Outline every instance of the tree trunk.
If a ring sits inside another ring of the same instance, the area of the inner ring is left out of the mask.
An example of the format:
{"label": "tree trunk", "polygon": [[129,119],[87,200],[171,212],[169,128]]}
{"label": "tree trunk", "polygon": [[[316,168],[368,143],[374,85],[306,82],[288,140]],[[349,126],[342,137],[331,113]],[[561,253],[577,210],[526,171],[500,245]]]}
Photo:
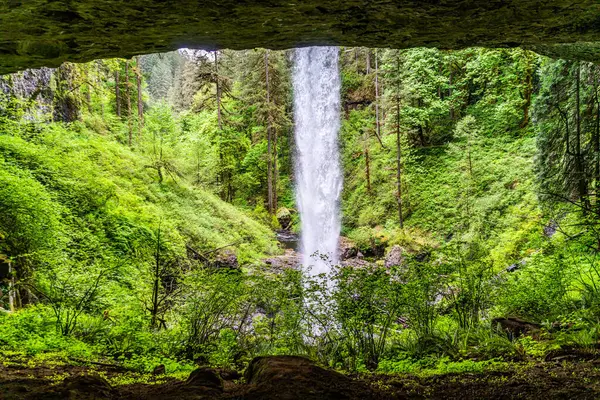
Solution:
{"label": "tree trunk", "polygon": [[363,144],[365,159],[365,169],[367,188],[367,193],[371,195],[371,189],[370,168],[369,147],[368,139],[368,135],[366,131],[366,129],[363,135]]}
{"label": "tree trunk", "polygon": [[520,125],[521,128],[525,128],[529,123],[530,118],[529,113],[532,98],[533,90],[533,72],[534,74],[531,57],[528,53],[527,57],[527,64],[525,82],[525,87],[523,97],[525,101],[523,107],[523,119]]}
{"label": "tree trunk", "polygon": [[400,125],[400,77],[399,79],[400,71],[400,61],[397,57],[397,74],[398,74],[396,98],[396,151],[397,171],[396,175],[397,181],[397,196],[398,212],[400,228],[403,228],[403,224],[402,195],[402,183],[401,160],[401,148]]}
{"label": "tree trunk", "polygon": [[13,280],[15,283],[16,288],[13,292],[15,296],[14,299],[16,309],[21,309],[30,304],[31,302],[31,292],[24,283],[28,282],[30,278],[30,269],[26,262],[22,260],[17,266],[16,270],[13,275]]}
{"label": "tree trunk", "polygon": [[[214,65],[216,94],[217,112],[218,125],[219,135],[220,139],[222,139],[222,126],[221,103],[221,93],[219,73],[218,64],[218,51],[214,51]],[[227,174],[225,170],[224,162],[224,158],[222,146],[222,140],[219,141],[219,157],[220,169],[219,173],[220,187],[220,196],[222,200],[227,200],[228,196],[228,189],[226,176]]]}
{"label": "tree trunk", "polygon": [[12,313],[16,310],[16,306],[14,284],[14,277],[12,271],[12,265],[9,261],[8,266],[8,284],[9,286],[8,291],[9,309]]}
{"label": "tree trunk", "polygon": [[278,183],[278,166],[277,159],[278,155],[277,150],[277,142],[278,138],[277,129],[273,129],[273,205],[275,213],[277,212],[278,206],[277,181]]}
{"label": "tree trunk", "polygon": [[266,100],[267,114],[266,118],[267,126],[267,181],[268,191],[267,195],[268,199],[268,210],[271,215],[274,214],[273,205],[273,192],[272,169],[272,143],[270,99],[269,65],[269,51],[265,49],[264,63],[265,61],[265,72],[266,94]]}
{"label": "tree trunk", "polygon": [[160,272],[160,243],[161,237],[160,226],[157,232],[157,240],[155,256],[155,261],[153,277],[152,307],[151,310],[151,327],[156,328],[159,304],[159,294]]}
{"label": "tree trunk", "polygon": [[576,122],[575,159],[575,165],[577,177],[577,182],[578,194],[583,203],[587,204],[587,186],[584,173],[583,155],[581,151],[581,127],[580,104],[580,86],[581,66],[580,62],[577,62],[576,71],[576,103],[575,118]]}
{"label": "tree trunk", "polygon": [[425,147],[425,143],[426,143],[424,135],[424,131],[422,125],[419,125],[418,128],[418,134],[421,147]]}
{"label": "tree trunk", "polygon": [[596,200],[596,210],[597,218],[600,218],[600,97],[598,91],[598,86],[599,84],[597,74],[599,71],[599,67],[595,66],[593,67],[596,71],[595,83],[595,87],[596,113],[596,123],[594,135],[593,139],[594,147],[595,170],[594,171],[595,190]]}
{"label": "tree trunk", "polygon": [[121,117],[121,113],[120,84],[120,68],[119,66],[115,72],[115,90],[116,108],[116,112],[118,117]]}
{"label": "tree trunk", "polygon": [[454,71],[450,70],[449,79],[449,83],[448,96],[450,99],[450,106],[449,115],[451,120],[455,120],[455,113],[454,108],[452,103],[452,99],[453,87],[452,89],[453,81],[453,72]]}
{"label": "tree trunk", "polygon": [[140,62],[140,58],[136,56],[136,71],[135,69],[136,74],[137,92],[137,100],[138,122],[138,134],[141,139],[142,134],[142,130],[144,125],[144,117],[142,89],[142,76]]}
{"label": "tree trunk", "polygon": [[468,161],[469,175],[471,180],[473,180],[473,168],[472,164],[471,147],[471,135],[470,132],[467,138],[467,151]]}
{"label": "tree trunk", "polygon": [[[91,114],[93,111],[92,112],[91,95],[92,85],[88,83],[87,85],[86,98],[88,112]],[[87,77],[90,79],[91,79],[91,77]]]}
{"label": "tree trunk", "polygon": [[201,172],[200,174],[201,168],[201,159],[199,151],[197,149],[196,154],[197,162],[196,169],[197,167],[196,174],[196,185],[200,185],[201,181]]}
{"label": "tree trunk", "polygon": [[126,59],[125,70],[125,78],[126,96],[127,104],[128,126],[128,144],[131,148],[132,144],[132,136],[133,132],[132,119],[131,94],[130,84],[129,77],[129,65],[130,61]]}
{"label": "tree trunk", "polygon": [[378,139],[383,146],[381,139],[380,125],[379,100],[379,89],[378,66],[378,51],[376,48],[375,53],[375,102],[376,130],[376,134]]}
{"label": "tree trunk", "polygon": [[221,93],[219,73],[218,64],[218,51],[215,51],[214,54],[215,81],[216,89],[217,114],[218,120],[218,129],[222,131],[222,125],[221,102]]}
{"label": "tree trunk", "polygon": [[[441,83],[440,81],[437,86],[437,90],[438,98],[441,100],[439,101],[443,101],[443,95]],[[442,63],[441,61],[438,65],[438,75],[442,75],[443,58],[442,59]]]}
{"label": "tree trunk", "polygon": [[370,74],[371,56],[371,50],[372,49],[368,48],[366,50],[366,73],[367,75]]}

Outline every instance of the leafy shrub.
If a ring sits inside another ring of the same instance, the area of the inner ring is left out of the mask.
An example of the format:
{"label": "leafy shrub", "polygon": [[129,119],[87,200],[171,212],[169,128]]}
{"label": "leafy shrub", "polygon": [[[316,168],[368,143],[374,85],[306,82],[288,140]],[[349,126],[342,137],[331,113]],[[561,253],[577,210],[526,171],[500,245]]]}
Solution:
{"label": "leafy shrub", "polygon": [[63,351],[72,356],[87,358],[91,357],[94,353],[94,348],[78,340],[71,337],[66,337],[56,330],[55,325],[55,319],[50,308],[42,305],[31,306],[16,313],[5,315],[0,314],[0,347],[11,350],[18,350],[33,355],[43,352],[54,351]]}
{"label": "leafy shrub", "polygon": [[559,253],[553,257],[546,257],[539,255],[529,260],[525,266],[506,277],[506,282],[500,287],[496,297],[496,305],[498,312],[504,315],[513,315],[536,321],[555,318],[561,314],[569,313],[569,302],[567,296],[570,284],[570,271],[565,266],[566,261]]}

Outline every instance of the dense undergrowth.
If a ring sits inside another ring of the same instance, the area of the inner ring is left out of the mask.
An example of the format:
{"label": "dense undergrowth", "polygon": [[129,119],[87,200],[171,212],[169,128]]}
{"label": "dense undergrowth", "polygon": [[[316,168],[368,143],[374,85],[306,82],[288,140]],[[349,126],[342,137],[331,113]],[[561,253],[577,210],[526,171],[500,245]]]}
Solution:
{"label": "dense undergrowth", "polygon": [[[159,184],[154,173],[147,167],[151,160],[106,137],[100,136],[82,124],[51,124],[33,132],[17,127],[0,135],[2,153],[0,174],[2,198],[3,236],[21,246],[27,246],[22,265],[30,268],[31,277],[27,287],[34,303],[19,313],[0,316],[1,343],[6,347],[35,354],[45,351],[64,351],[77,357],[92,358],[108,352],[114,357],[124,357],[130,365],[145,369],[166,362],[155,347],[156,338],[148,329],[143,315],[151,302],[157,246],[165,264],[159,267],[188,269],[205,261],[188,260],[189,247],[201,254],[223,247],[235,248],[239,262],[245,265],[277,250],[272,230],[208,192],[180,181]],[[148,361],[139,357],[149,351],[153,354]],[[165,274],[160,279],[176,279]]]}

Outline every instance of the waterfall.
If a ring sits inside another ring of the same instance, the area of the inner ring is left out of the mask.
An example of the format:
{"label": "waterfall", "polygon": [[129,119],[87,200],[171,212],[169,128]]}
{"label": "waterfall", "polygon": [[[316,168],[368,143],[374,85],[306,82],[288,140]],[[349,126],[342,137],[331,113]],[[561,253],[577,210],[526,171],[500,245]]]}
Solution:
{"label": "waterfall", "polygon": [[301,220],[301,249],[305,271],[313,275],[329,272],[331,266],[338,262],[338,244],[341,226],[339,206],[343,179],[339,157],[338,134],[340,126],[340,92],[339,51],[337,47],[308,47],[295,50],[293,76],[296,153],[296,198]]}

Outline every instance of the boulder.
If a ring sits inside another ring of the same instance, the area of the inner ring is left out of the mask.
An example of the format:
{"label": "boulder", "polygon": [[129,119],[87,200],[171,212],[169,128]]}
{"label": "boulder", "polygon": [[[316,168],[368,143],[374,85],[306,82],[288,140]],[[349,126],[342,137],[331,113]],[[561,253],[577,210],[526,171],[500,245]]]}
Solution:
{"label": "boulder", "polygon": [[231,381],[240,379],[242,377],[240,373],[238,371],[231,369],[219,369],[218,371],[220,376],[223,380],[224,381]]}
{"label": "boulder", "polygon": [[339,240],[338,251],[339,258],[341,261],[349,259],[357,256],[359,252],[357,245],[351,240],[347,238],[342,236]]}
{"label": "boulder", "polygon": [[218,372],[208,367],[202,367],[192,371],[186,382],[179,382],[162,386],[155,392],[144,396],[144,400],[182,399],[197,400],[213,400],[221,397],[224,391],[224,384]]}
{"label": "boulder", "polygon": [[220,375],[214,370],[210,368],[199,368],[193,371],[188,378],[185,385],[189,387],[195,387],[200,386],[206,388],[214,389],[219,391],[223,391],[223,381]]}
{"label": "boulder", "polygon": [[509,266],[504,270],[507,272],[514,272],[520,269],[524,266],[526,265],[526,260],[522,260],[518,262]]}
{"label": "boulder", "polygon": [[525,334],[533,334],[539,332],[541,328],[541,325],[536,323],[525,321],[521,319],[514,317],[509,317],[507,318],[494,318],[492,321],[492,328],[501,330],[505,332],[511,340],[513,340]]}
{"label": "boulder", "polygon": [[430,259],[431,253],[430,251],[424,251],[417,253],[414,258],[418,262],[424,262]]}
{"label": "boulder", "polygon": [[153,373],[154,376],[160,375],[164,375],[166,372],[166,368],[164,364],[161,364],[154,368],[152,373]]}
{"label": "boulder", "polygon": [[288,230],[292,222],[292,214],[289,209],[285,208],[286,207],[282,207],[277,210],[276,217],[279,223],[279,224],[283,230]]}
{"label": "boulder", "polygon": [[299,241],[299,234],[295,233],[288,230],[276,230],[276,239],[284,249],[291,249],[295,251],[298,249]]}
{"label": "boulder", "polygon": [[269,356],[255,358],[249,365],[245,374],[249,387],[243,399],[252,400],[291,400],[364,399],[377,398],[367,385],[354,381],[350,378],[337,372],[317,366],[307,358],[296,356]]}
{"label": "boulder", "polygon": [[341,262],[341,265],[345,267],[360,268],[375,267],[378,265],[377,264],[370,262],[358,257],[354,258],[347,259]]}
{"label": "boulder", "polygon": [[546,237],[552,237],[557,231],[559,227],[558,223],[554,220],[550,220],[547,225],[543,227],[543,232]]}
{"label": "boulder", "polygon": [[270,270],[295,269],[299,268],[301,265],[301,258],[298,253],[291,249],[287,249],[284,255],[275,256],[263,260]]}
{"label": "boulder", "polygon": [[384,264],[387,269],[394,266],[403,266],[405,259],[403,255],[404,251],[399,245],[394,245],[388,252],[385,257]]}
{"label": "boulder", "polygon": [[116,392],[105,379],[96,375],[79,375],[68,377],[62,382],[64,399],[80,399],[84,400],[91,399],[97,400],[104,399],[110,399],[115,398]]}
{"label": "boulder", "polygon": [[236,254],[232,250],[226,249],[218,251],[215,257],[213,264],[216,268],[237,269],[239,268],[238,260]]}

